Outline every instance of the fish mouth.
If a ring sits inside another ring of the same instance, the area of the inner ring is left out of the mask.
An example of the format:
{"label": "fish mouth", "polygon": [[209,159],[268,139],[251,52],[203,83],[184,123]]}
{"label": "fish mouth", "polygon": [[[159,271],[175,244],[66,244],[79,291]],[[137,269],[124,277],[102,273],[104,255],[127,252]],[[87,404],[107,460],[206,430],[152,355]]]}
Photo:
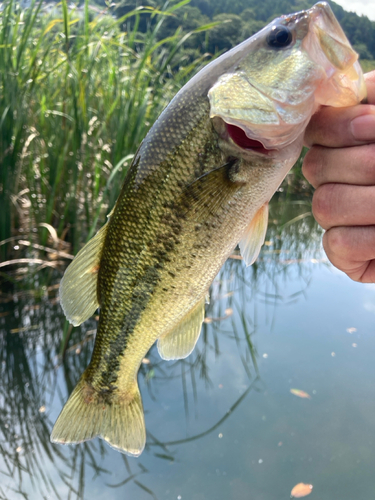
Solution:
{"label": "fish mouth", "polygon": [[361,68],[358,61],[358,55],[352,47],[329,5],[325,2],[319,2],[307,11],[310,15],[310,28],[308,36],[303,40],[303,46],[312,60],[324,70],[326,77],[318,87],[315,93],[315,99],[318,104],[333,106],[349,106],[357,104],[366,97],[366,88]]}
{"label": "fish mouth", "polygon": [[[208,96],[210,109],[209,115],[220,137],[243,151],[270,157],[295,143],[302,136],[311,117],[321,105],[340,106],[348,106],[359,103],[367,94],[361,69],[357,60],[358,56],[351,46],[328,4],[321,2],[310,9],[302,12],[279,18],[265,28],[263,33],[251,38],[243,47],[244,55],[231,67],[217,77],[208,91]],[[278,50],[269,42],[269,35],[275,27],[286,26],[293,36],[292,43]]]}
{"label": "fish mouth", "polygon": [[245,150],[250,150],[263,155],[267,155],[275,151],[274,149],[267,149],[260,141],[252,139],[248,137],[243,129],[237,126],[232,124],[226,123],[226,128],[228,135],[236,145]]}

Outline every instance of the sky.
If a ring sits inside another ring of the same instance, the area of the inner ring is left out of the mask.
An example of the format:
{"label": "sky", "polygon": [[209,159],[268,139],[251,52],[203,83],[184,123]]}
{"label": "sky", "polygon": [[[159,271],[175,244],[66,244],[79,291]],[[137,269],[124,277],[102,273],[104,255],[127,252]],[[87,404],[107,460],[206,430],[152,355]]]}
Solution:
{"label": "sky", "polygon": [[371,20],[375,21],[375,0],[333,0],[338,4],[342,6],[345,10],[355,12],[359,15],[365,15],[371,19]]}

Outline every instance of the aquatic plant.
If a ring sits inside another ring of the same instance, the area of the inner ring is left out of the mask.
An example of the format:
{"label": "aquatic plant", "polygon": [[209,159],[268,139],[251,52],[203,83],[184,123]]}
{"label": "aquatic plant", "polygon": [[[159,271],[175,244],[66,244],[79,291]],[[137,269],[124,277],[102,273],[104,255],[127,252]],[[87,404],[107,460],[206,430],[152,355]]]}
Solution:
{"label": "aquatic plant", "polygon": [[[166,17],[172,15],[182,2],[165,6],[163,11],[148,7],[135,9],[116,20],[107,9],[91,8],[87,0],[83,7],[69,8],[65,0],[57,8],[35,2],[26,10],[11,0],[0,14],[0,206],[0,242],[9,239],[19,228],[25,232],[32,230],[39,232],[38,242],[45,244],[49,233],[38,225],[45,222],[56,228],[58,237],[72,241],[74,254],[83,242],[95,232],[116,199],[129,161],[149,128],[172,96],[207,57],[198,54],[195,59],[180,52],[188,36],[178,28],[173,35],[160,40],[157,35]],[[145,33],[138,31],[139,21],[145,13],[150,21],[149,28]],[[8,255],[10,246],[0,246],[2,260]]]}

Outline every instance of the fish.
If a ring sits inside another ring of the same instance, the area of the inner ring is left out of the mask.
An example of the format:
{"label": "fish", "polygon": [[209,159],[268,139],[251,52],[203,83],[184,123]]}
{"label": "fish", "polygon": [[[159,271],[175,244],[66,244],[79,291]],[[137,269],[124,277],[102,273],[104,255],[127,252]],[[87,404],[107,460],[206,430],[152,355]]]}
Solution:
{"label": "fish", "polygon": [[138,368],[156,340],[159,354],[165,360],[183,359],[192,352],[200,335],[210,285],[228,257],[238,244],[245,264],[250,265],[256,260],[265,238],[268,219],[268,203],[301,152],[305,127],[320,106],[351,106],[365,99],[366,91],[363,75],[356,54],[327,3],[319,2],[310,9],[277,18],[255,35],[219,57],[198,72],[175,96],[156,121],[140,145],[132,161],[117,201],[106,223],[80,251],[65,272],[60,287],[61,305],[68,320],[77,327],[100,308],[100,316],[91,360],[58,417],[51,434],[52,443],[76,444],[99,436],[115,449],[131,456],[139,456],[145,447],[146,435],[143,407],[137,380]]}

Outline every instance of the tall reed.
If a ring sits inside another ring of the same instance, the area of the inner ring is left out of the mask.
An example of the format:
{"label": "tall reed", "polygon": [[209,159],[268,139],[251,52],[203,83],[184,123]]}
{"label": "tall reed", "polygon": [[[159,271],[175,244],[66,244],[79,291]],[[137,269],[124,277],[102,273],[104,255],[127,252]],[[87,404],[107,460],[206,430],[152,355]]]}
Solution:
{"label": "tall reed", "polygon": [[[119,19],[114,18],[105,8],[102,12],[92,11],[87,0],[82,8],[68,9],[66,0],[54,8],[33,2],[30,8],[23,11],[11,0],[0,15],[0,242],[10,237],[24,215],[20,202],[28,199],[31,204],[29,218],[25,222],[40,232],[40,242],[44,244],[49,233],[38,225],[45,222],[55,227],[60,237],[67,233],[75,252],[86,239],[93,234],[116,199],[128,164],[142,139],[168,101],[203,60],[205,56],[197,54],[195,58],[185,56],[181,49],[187,36],[178,28],[174,35],[162,40],[158,40],[158,33],[165,18],[186,1],[164,5],[163,12],[150,7],[136,9]],[[145,15],[149,19],[149,28],[145,34],[138,31],[140,18]],[[6,245],[1,245],[0,250],[4,259]]]}

